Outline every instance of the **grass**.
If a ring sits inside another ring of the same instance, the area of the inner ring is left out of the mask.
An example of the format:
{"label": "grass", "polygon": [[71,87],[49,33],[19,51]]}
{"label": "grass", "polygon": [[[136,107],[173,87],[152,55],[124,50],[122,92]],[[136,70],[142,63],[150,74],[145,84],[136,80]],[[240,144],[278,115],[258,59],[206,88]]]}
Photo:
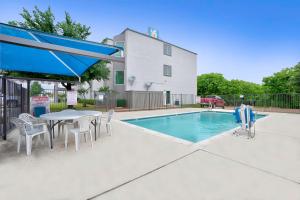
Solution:
{"label": "grass", "polygon": [[[84,107],[82,103],[79,103],[73,107],[75,108],[73,109],[78,110],[93,110],[102,111],[106,111],[106,109],[105,108],[101,108],[94,106],[96,105],[90,105],[88,104],[85,106]],[[53,112],[57,112],[61,111],[65,109],[67,109],[67,105],[64,103],[51,103],[50,106],[50,111]]]}

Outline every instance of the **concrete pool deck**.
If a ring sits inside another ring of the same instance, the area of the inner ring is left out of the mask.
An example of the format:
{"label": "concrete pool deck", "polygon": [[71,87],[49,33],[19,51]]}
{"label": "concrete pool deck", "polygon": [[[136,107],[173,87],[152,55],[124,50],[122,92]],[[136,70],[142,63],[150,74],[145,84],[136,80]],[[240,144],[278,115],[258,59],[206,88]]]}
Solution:
{"label": "concrete pool deck", "polygon": [[101,138],[96,141],[92,149],[88,143],[81,142],[80,152],[75,152],[73,138],[70,138],[69,147],[65,150],[63,144],[63,136],[54,140],[54,150],[50,151],[47,146],[39,143],[34,145],[31,157],[26,157],[24,146],[20,154],[16,154],[16,133],[12,132],[9,136],[7,141],[0,141],[0,199],[109,199],[113,200],[118,199],[138,200],[143,199],[272,199],[300,199],[300,115],[294,114],[269,113],[268,117],[259,120],[256,125],[256,137],[250,140],[242,136],[236,137],[229,133],[213,139],[195,144],[191,143],[182,143],[169,137],[165,137],[134,126],[130,126],[118,120],[123,119],[197,111],[202,109],[181,109],[159,110],[116,113],[113,123],[113,136],[107,136],[102,126]]}

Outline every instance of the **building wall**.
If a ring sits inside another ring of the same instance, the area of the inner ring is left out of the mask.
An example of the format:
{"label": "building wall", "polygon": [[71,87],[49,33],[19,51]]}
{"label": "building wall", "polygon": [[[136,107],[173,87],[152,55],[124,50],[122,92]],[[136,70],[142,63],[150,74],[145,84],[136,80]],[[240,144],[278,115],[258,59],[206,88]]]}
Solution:
{"label": "building wall", "polygon": [[[112,77],[110,84],[112,87],[114,91],[119,92],[124,92],[127,78],[126,80],[126,71],[125,67],[126,59],[126,55],[125,50],[122,54],[125,58],[125,63],[120,63],[114,62],[113,65],[113,69],[111,70],[111,74],[110,74]],[[116,71],[124,71],[124,85],[119,85],[115,83],[115,75]],[[125,44],[124,48],[126,49],[125,34],[119,34],[113,38],[114,42],[115,45],[116,43],[117,42],[125,42]]]}
{"label": "building wall", "polygon": [[[98,91],[100,87],[107,86],[111,89],[118,92],[122,92],[125,91],[125,86],[123,85],[115,85],[115,79],[114,81],[115,75],[115,71],[120,70],[124,70],[125,66],[126,65],[122,63],[118,63],[108,62],[106,66],[110,71],[109,78],[108,80],[102,81],[93,80],[92,83],[92,87],[93,91]],[[125,40],[125,36],[121,35],[117,35],[119,36],[115,36],[114,39],[112,39],[106,38],[104,43],[110,45],[114,45],[115,43],[115,41],[123,41]],[[91,96],[90,89],[86,95],[86,97],[90,98],[94,98]],[[88,88],[90,86],[86,83],[82,85],[84,88]]]}
{"label": "building wall", "polygon": [[[146,90],[145,83],[150,82],[154,82],[148,91],[169,91],[173,94],[196,94],[197,59],[197,55],[193,53],[174,46],[172,46],[172,56],[163,55],[163,42],[126,29],[125,33],[126,43],[125,54],[126,58],[125,67],[125,90],[144,91]],[[168,77],[163,75],[163,65],[172,65],[172,76]],[[136,78],[133,84],[129,84],[128,79],[131,76],[135,76]]]}

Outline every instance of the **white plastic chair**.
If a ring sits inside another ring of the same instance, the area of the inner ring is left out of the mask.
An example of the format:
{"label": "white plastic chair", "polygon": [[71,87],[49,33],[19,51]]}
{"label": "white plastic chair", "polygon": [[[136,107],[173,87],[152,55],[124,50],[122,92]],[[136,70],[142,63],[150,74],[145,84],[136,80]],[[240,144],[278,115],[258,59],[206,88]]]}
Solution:
{"label": "white plastic chair", "polygon": [[[60,122],[58,125],[58,136],[60,135],[61,129],[64,134],[65,132],[65,126],[70,127],[68,126],[73,126],[74,128],[74,121],[72,120],[67,120]],[[68,113],[73,112],[76,110],[70,109],[64,109],[66,110],[62,110],[61,113]]]}
{"label": "white plastic chair", "polygon": [[75,121],[78,123],[78,128],[74,128],[70,129],[65,134],[65,148],[67,148],[68,140],[68,134],[70,133],[74,134],[75,140],[75,148],[77,152],[79,150],[80,136],[83,134],[85,138],[85,141],[87,141],[86,136],[86,134],[89,134],[92,148],[93,146],[92,132],[90,127],[91,117],[89,116],[84,116]]}
{"label": "white plastic chair", "polygon": [[21,113],[19,116],[19,118],[27,122],[33,122],[31,123],[36,124],[45,123],[46,125],[46,121],[40,119],[35,117],[32,115],[28,113]]}
{"label": "white plastic chair", "polygon": [[51,149],[50,142],[50,134],[47,127],[47,124],[43,123],[37,124],[39,123],[34,124],[31,122],[25,121],[25,120],[13,117],[13,118],[10,119],[11,123],[13,123],[19,130],[20,131],[19,134],[18,142],[17,151],[19,154],[21,145],[22,137],[25,137],[26,143],[26,151],[28,156],[31,155],[32,143],[33,136],[34,137],[39,135],[48,134],[49,146]]}
{"label": "white plastic chair", "polygon": [[98,129],[98,134],[100,137],[101,129],[101,120],[102,114],[96,117],[96,126]]}
{"label": "white plastic chair", "polygon": [[112,128],[111,121],[114,114],[114,110],[112,109],[108,111],[108,115],[106,125],[106,129],[108,134],[112,135]]}

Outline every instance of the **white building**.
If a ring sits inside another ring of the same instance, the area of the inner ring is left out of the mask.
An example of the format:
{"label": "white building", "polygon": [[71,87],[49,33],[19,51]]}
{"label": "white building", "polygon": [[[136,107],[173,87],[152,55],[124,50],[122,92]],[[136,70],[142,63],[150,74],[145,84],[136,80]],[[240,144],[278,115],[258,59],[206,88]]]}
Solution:
{"label": "white building", "polygon": [[117,63],[113,63],[113,81],[109,84],[114,90],[119,91],[169,91],[175,94],[192,94],[196,95],[197,60],[197,54],[188,50],[182,48],[164,41],[130,29],[125,29],[122,33],[114,37],[113,40],[115,45],[124,47],[125,64]]}
{"label": "white building", "polygon": [[[174,94],[183,94],[196,95],[197,61],[197,54],[178,46],[169,43],[158,38],[152,37],[146,34],[135,31],[127,28],[121,33],[111,39],[107,40],[107,44],[113,44],[124,48],[124,52],[119,53],[115,56],[125,56],[125,63],[115,63],[107,65],[111,69],[110,80],[103,84],[108,86],[113,90],[120,93],[127,91],[157,91],[161,92],[167,96]],[[101,86],[98,84],[94,84],[93,89],[95,90]]]}

